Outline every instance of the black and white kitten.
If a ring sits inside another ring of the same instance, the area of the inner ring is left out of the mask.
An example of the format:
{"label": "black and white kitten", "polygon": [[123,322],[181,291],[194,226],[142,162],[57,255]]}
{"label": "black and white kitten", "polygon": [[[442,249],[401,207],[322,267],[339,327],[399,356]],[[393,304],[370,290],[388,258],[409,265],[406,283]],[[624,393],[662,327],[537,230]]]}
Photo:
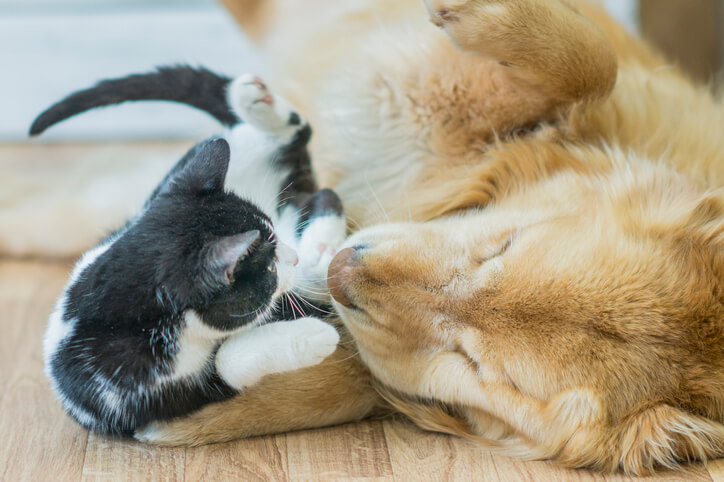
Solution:
{"label": "black and white kitten", "polygon": [[[272,94],[262,80],[250,73],[232,79],[202,68],[183,66],[161,67],[153,72],[102,81],[95,86],[72,94],[40,114],[30,128],[30,135],[34,136],[71,117],[95,108],[135,101],[167,101],[186,104],[208,113],[228,129],[223,135],[230,144],[232,157],[227,178],[227,188],[254,202],[271,217],[281,238],[299,252],[300,265],[297,291],[318,303],[330,303],[326,282],[326,268],[346,236],[346,225],[340,200],[334,192],[326,189],[318,192],[307,148],[312,132],[311,128],[283,97]],[[184,165],[185,157],[171,171],[169,175]],[[305,235],[301,236],[301,227],[305,228]]]}
{"label": "black and white kitten", "polygon": [[[235,120],[225,137],[196,145],[171,171],[151,195],[140,214],[80,259],[50,319],[44,343],[46,370],[67,411],[81,424],[95,431],[114,434],[133,434],[142,439],[153,439],[147,424],[188,414],[209,403],[227,399],[269,374],[294,370],[318,363],[334,351],[339,338],[335,328],[312,316],[289,322],[269,323],[278,297],[295,286],[296,247],[303,258],[298,267],[302,278],[317,285],[305,287],[313,294],[322,293],[323,275],[336,246],[344,239],[345,228],[339,200],[330,190],[316,192],[306,149],[311,130],[283,99],[272,95],[258,78],[243,75],[216,93],[214,108],[222,112],[224,105]],[[177,76],[193,80],[190,91],[204,93],[203,78],[215,78],[207,71],[179,68]],[[50,109],[81,110],[67,99]]]}

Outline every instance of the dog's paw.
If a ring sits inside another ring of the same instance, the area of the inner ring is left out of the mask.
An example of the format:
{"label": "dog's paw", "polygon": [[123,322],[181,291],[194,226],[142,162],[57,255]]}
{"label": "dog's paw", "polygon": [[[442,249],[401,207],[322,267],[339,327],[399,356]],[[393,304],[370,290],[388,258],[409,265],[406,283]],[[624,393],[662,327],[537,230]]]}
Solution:
{"label": "dog's paw", "polygon": [[511,20],[526,20],[520,16],[519,3],[527,3],[527,0],[425,0],[431,22],[442,29],[456,46],[462,50],[495,56],[498,52],[497,44],[506,42],[513,33],[517,23]]}
{"label": "dog's paw", "polygon": [[270,92],[266,84],[258,77],[251,74],[245,74],[233,80],[228,90],[229,102],[240,118],[245,122],[260,130],[276,136],[287,137],[294,134],[305,123],[301,117],[285,99]]}

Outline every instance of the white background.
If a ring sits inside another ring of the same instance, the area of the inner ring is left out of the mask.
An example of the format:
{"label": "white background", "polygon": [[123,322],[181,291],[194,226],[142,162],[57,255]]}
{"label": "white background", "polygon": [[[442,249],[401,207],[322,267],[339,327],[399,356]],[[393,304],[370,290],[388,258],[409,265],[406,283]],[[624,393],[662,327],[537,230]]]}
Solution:
{"label": "white background", "polygon": [[[263,74],[263,66],[243,34],[223,8],[212,0],[0,0],[0,141],[24,141],[32,119],[52,103],[76,89],[88,86],[100,79],[145,71],[152,66],[183,62],[200,64],[230,75],[249,71]],[[217,123],[188,108],[159,103],[149,104],[140,103],[85,115],[50,130],[39,141],[61,140],[150,139],[200,137],[218,130]],[[610,9],[632,29],[636,28],[636,0],[605,0]]]}

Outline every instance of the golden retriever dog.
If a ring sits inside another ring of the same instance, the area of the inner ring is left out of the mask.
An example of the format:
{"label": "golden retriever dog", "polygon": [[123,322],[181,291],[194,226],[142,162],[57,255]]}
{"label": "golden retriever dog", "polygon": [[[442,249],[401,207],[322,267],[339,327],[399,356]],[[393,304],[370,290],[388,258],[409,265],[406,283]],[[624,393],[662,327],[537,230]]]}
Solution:
{"label": "golden retriever dog", "polygon": [[286,87],[316,126],[315,159],[322,178],[343,196],[354,232],[330,266],[329,282],[344,339],[335,355],[319,365],[293,374],[271,376],[232,401],[212,406],[184,419],[147,428],[138,438],[162,444],[200,444],[265,433],[329,425],[397,410],[424,428],[460,435],[501,452],[529,459],[555,459],[560,465],[639,474],[724,455],[724,139],[724,108],[707,87],[697,85],[611,19],[602,8],[585,0],[375,0],[356,1],[225,0],[272,62],[277,83],[293,78],[299,85]]}

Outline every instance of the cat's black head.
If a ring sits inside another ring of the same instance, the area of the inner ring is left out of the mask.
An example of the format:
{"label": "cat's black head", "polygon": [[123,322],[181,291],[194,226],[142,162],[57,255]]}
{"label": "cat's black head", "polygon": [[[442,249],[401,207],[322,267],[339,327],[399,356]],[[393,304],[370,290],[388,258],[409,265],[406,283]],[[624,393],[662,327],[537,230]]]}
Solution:
{"label": "cat's black head", "polygon": [[229,145],[224,139],[208,141],[177,175],[172,176],[148,205],[146,210],[113,245],[107,254],[129,283],[133,283],[168,314],[176,314],[189,309],[197,310],[204,322],[217,329],[230,330],[253,321],[271,308],[274,295],[289,288],[296,263],[296,254],[277,240],[269,217],[254,204],[224,190],[224,183],[230,158]]}

